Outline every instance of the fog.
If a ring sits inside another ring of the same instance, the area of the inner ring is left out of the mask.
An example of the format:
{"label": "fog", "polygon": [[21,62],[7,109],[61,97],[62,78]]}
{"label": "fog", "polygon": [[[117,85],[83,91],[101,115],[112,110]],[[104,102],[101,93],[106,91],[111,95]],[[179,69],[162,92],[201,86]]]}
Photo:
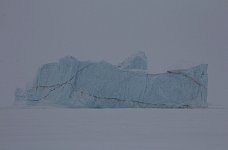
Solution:
{"label": "fog", "polygon": [[179,67],[181,68],[202,63],[209,64],[208,76],[209,74],[208,101],[211,106],[228,106],[228,45],[228,0],[155,0],[151,1],[141,0],[66,0],[62,1],[58,0],[1,0],[0,3],[0,97],[0,107],[8,106],[12,104],[14,100],[14,90],[19,87],[24,87],[34,79],[37,69],[43,64],[55,61],[64,56],[71,55],[81,60],[86,60],[99,61],[104,60],[113,64],[117,64],[130,55],[138,51],[144,51],[147,55],[149,62],[149,68],[153,73],[164,72],[168,69]]}

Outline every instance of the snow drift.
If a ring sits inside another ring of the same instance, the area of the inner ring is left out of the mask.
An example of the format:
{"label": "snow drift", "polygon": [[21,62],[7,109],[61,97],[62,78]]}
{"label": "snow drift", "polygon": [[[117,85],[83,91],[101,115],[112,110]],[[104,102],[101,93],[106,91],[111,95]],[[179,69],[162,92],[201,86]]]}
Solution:
{"label": "snow drift", "polygon": [[60,59],[58,63],[51,63],[43,65],[38,71],[37,76],[34,81],[32,86],[24,91],[17,88],[15,96],[17,102],[22,102],[30,106],[38,105],[47,106],[56,106],[76,108],[120,108],[139,107],[148,108],[152,107],[167,108],[192,108],[207,107],[207,84],[208,80],[207,69],[207,64],[203,64],[184,70],[173,70],[160,74],[150,74],[144,71],[139,71],[147,68],[147,61],[144,53],[141,52],[130,57],[124,62],[117,66],[104,62],[96,62],[80,61],[72,57],[65,57]]}

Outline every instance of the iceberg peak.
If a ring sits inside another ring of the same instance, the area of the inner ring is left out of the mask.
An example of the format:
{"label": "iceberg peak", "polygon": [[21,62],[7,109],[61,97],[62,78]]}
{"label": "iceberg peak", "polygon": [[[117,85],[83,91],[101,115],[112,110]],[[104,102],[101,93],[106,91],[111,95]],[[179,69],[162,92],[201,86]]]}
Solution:
{"label": "iceberg peak", "polygon": [[147,58],[144,52],[140,51],[136,53],[127,58],[117,66],[121,69],[131,70],[132,69],[147,70]]}

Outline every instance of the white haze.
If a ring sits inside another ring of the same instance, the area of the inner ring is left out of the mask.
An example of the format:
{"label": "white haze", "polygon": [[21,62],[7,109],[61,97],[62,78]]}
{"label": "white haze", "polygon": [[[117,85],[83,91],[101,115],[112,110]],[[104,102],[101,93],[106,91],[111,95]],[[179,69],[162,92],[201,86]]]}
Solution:
{"label": "white haze", "polygon": [[8,106],[12,104],[14,99],[14,92],[17,87],[25,87],[27,83],[32,82],[37,70],[41,65],[49,62],[56,61],[60,58],[67,55],[71,55],[81,60],[89,60],[98,61],[105,60],[114,64],[121,62],[124,58],[137,51],[145,51],[148,57],[150,70],[154,73],[163,72],[174,66],[186,67],[189,64],[209,63],[209,85],[208,102],[213,105],[228,105],[227,97],[228,89],[227,85],[228,65],[228,21],[227,17],[228,11],[228,1],[224,0],[215,1],[213,0],[194,0],[190,1],[176,0],[156,0],[152,1],[122,0],[67,0],[63,1],[59,0],[0,0],[0,70],[0,107]]}
{"label": "white haze", "polygon": [[[228,58],[228,0],[223,0],[0,0],[0,150],[49,150],[90,149],[149,150],[153,149],[166,150],[190,150],[194,149],[219,150],[226,150],[228,146],[227,140],[228,136],[228,118]],[[43,64],[55,61],[64,56],[71,55],[81,60],[104,61],[117,64],[136,51],[145,51],[149,61],[149,70],[154,73],[163,72],[170,69],[184,68],[203,63],[209,64],[208,73],[209,77],[208,96],[209,108],[205,109],[67,109],[49,108],[15,109],[11,106],[14,100],[14,92],[17,87],[23,87],[32,82],[35,77],[37,69]]]}

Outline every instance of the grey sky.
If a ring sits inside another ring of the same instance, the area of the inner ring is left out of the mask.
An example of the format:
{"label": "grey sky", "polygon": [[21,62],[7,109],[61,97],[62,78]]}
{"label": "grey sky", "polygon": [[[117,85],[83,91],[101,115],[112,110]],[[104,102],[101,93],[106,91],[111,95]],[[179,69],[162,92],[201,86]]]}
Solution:
{"label": "grey sky", "polygon": [[96,61],[105,60],[114,64],[119,62],[132,53],[139,51],[145,51],[148,57],[150,65],[150,70],[155,73],[164,71],[171,66],[178,64],[184,66],[186,62],[190,62],[194,64],[205,63],[209,63],[209,93],[208,102],[217,105],[228,105],[228,78],[227,80],[228,72],[228,1],[226,0],[129,0],[19,0],[0,0],[0,93],[1,97],[0,102],[0,106],[10,105],[14,99],[14,92],[15,88],[24,86],[34,78],[37,68],[45,63],[56,61],[60,58],[67,55],[71,55],[81,60],[91,60]]}

